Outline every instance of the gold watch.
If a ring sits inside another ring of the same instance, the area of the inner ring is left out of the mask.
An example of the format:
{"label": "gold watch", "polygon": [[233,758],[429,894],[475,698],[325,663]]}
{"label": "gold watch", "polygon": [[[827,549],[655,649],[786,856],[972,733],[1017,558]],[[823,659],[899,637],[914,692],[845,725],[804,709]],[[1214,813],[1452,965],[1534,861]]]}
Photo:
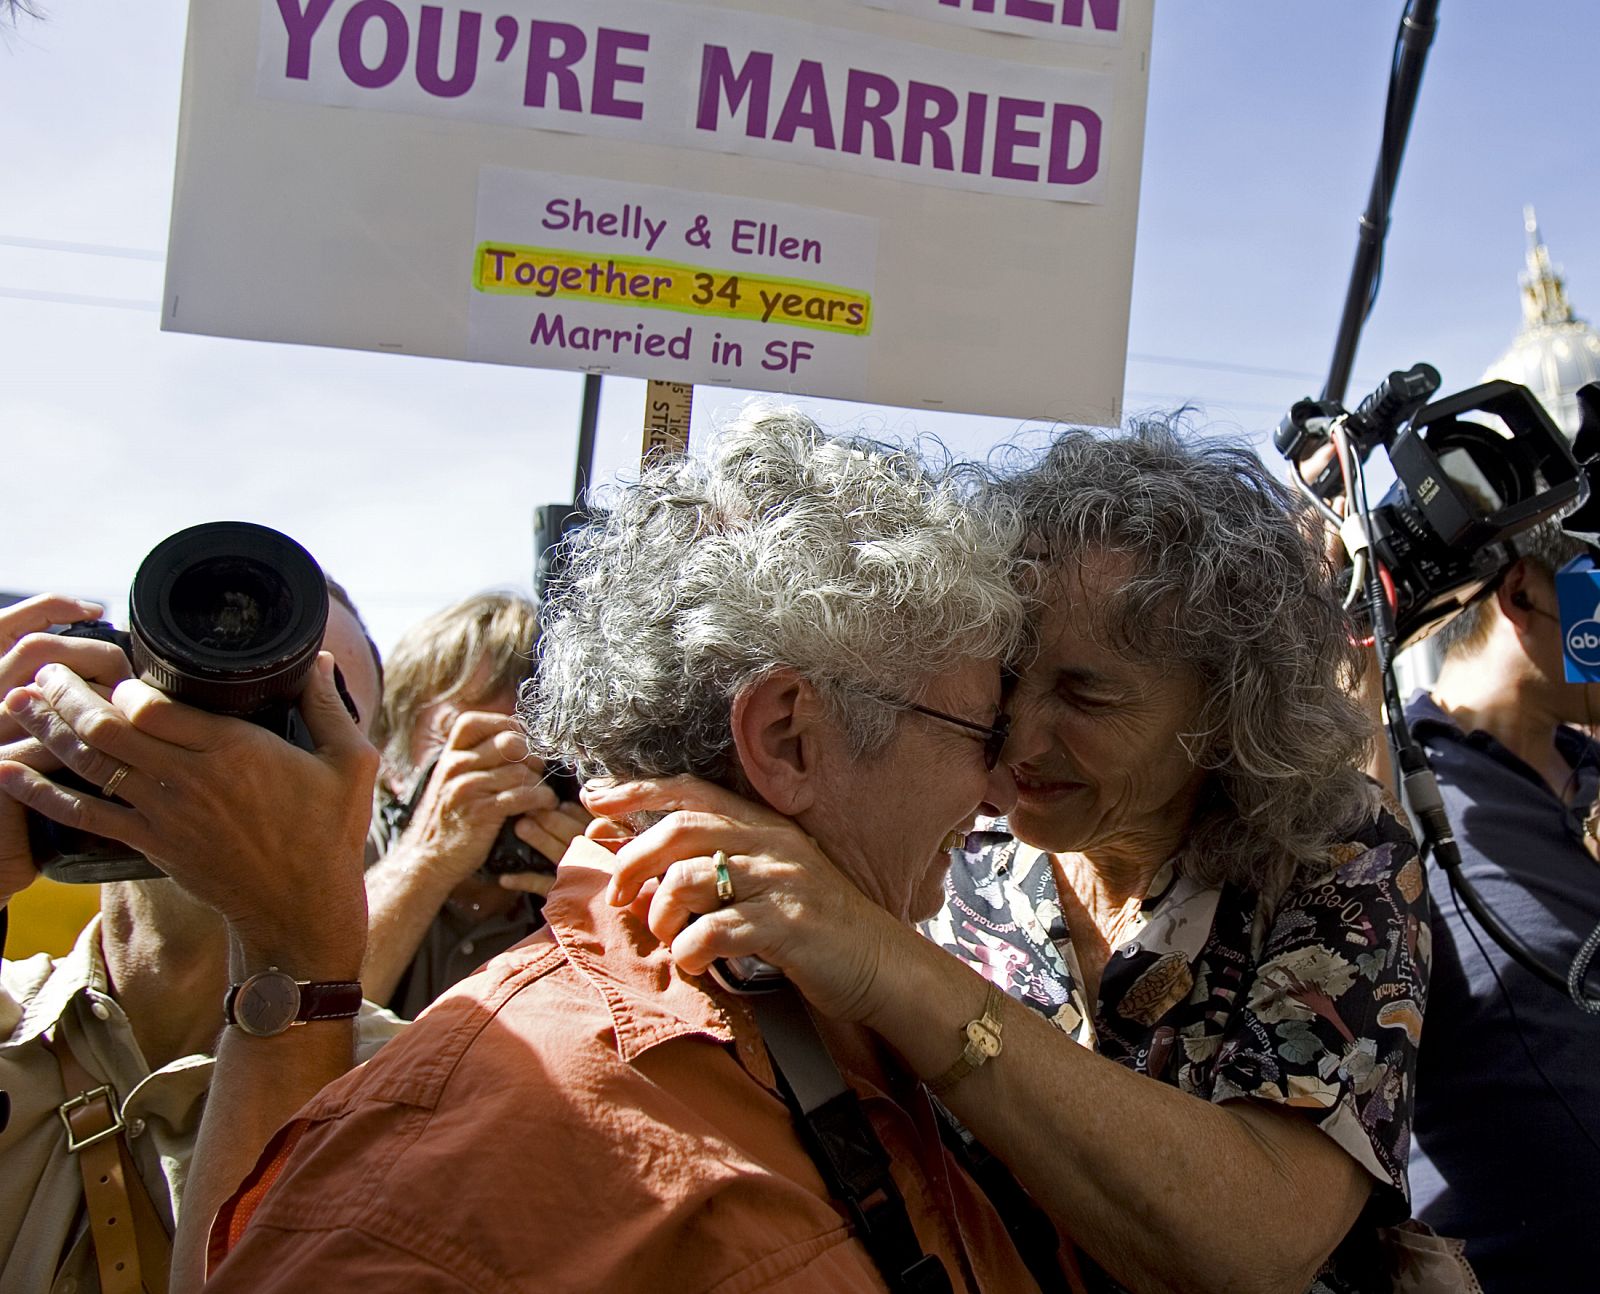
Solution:
{"label": "gold watch", "polygon": [[996,984],[990,981],[982,1015],[968,1022],[962,1029],[964,1045],[961,1055],[945,1072],[928,1082],[929,1090],[935,1095],[942,1095],[974,1070],[1000,1055],[1002,1050],[1002,1022],[999,1014],[1005,995]]}

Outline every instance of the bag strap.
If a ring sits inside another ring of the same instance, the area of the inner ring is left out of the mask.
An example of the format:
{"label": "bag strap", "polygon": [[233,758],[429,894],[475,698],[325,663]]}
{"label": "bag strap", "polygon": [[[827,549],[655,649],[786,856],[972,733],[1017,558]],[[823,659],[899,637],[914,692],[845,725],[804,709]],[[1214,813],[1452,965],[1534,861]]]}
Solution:
{"label": "bag strap", "polygon": [[891,1176],[889,1159],[854,1091],[848,1087],[822,1040],[803,1000],[791,985],[746,996],[762,1031],[783,1093],[809,1153],[833,1197],[846,1206],[858,1236],[893,1294],[951,1294],[951,1281],[938,1256],[923,1253],[901,1195]]}
{"label": "bag strap", "polygon": [[44,1042],[57,1060],[67,1098],[57,1110],[66,1131],[68,1152],[77,1155],[103,1294],[165,1294],[169,1281],[171,1242],[136,1168],[123,1135],[124,1125],[112,1087],[97,1083],[75,1057],[60,1026]]}

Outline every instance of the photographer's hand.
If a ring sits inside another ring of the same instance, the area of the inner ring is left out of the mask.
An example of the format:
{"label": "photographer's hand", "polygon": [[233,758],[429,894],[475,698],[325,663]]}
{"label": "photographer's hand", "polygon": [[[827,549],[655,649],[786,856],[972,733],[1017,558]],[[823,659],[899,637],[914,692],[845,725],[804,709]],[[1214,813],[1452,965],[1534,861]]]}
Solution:
{"label": "photographer's hand", "polygon": [[222,914],[244,958],[313,979],[355,978],[366,932],[361,863],[377,757],[341,704],[332,681],[332,658],[322,654],[299,704],[317,749],[307,753],[248,721],[214,716],[172,700],[137,680],[123,681],[108,702],[73,672],[61,665],[46,665],[32,685],[11,690],[4,711],[63,764],[98,786],[126,765],[117,793],[123,804],[65,789],[17,761],[0,763],[0,791],[58,822],[120,840],[150,857],[190,893]]}
{"label": "photographer's hand", "polygon": [[390,998],[428,928],[451,892],[483,863],[505,819],[556,809],[556,795],[542,783],[543,764],[531,757],[515,716],[489,711],[465,711],[456,717],[412,819],[385,855],[366,872],[370,925],[367,958],[361,977],[368,998],[382,1003]]}
{"label": "photographer's hand", "polygon": [[[129,675],[129,663],[121,650],[109,643],[62,637],[45,632],[52,625],[97,618],[104,609],[98,604],[59,595],[47,594],[33,597],[0,610],[0,697],[15,687],[31,682],[40,668],[51,661],[66,664],[107,693]],[[0,907],[37,877],[37,869],[28,844],[25,815],[21,803],[0,795]],[[0,760],[19,762],[44,773],[56,770],[60,763],[2,711],[0,715]]]}

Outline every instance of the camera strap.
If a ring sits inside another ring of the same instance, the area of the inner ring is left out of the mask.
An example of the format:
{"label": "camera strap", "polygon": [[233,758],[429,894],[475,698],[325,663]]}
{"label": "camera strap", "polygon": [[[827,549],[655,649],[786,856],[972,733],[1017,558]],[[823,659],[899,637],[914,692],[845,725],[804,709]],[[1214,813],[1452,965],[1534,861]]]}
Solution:
{"label": "camera strap", "polygon": [[58,1109],[66,1131],[66,1150],[78,1160],[102,1294],[161,1294],[168,1289],[171,1241],[135,1165],[124,1137],[124,1123],[114,1090],[107,1084],[98,1084],[73,1054],[63,1029],[57,1028],[43,1041],[57,1061],[67,1098]]}
{"label": "camera strap", "polygon": [[938,1257],[922,1252],[902,1196],[892,1178],[889,1159],[855,1092],[848,1086],[829,1053],[803,1000],[791,985],[787,984],[746,997],[764,1036],[783,1095],[807,1149],[831,1195],[846,1207],[861,1241],[892,1294],[951,1294],[951,1281]]}

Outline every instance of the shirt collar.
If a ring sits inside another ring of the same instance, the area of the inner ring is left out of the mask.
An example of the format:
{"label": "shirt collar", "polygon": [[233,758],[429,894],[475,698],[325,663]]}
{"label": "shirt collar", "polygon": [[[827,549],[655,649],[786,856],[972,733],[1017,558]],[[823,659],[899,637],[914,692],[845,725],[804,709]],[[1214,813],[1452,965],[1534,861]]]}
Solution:
{"label": "shirt collar", "polygon": [[[1479,728],[1467,732],[1425,691],[1417,691],[1405,707],[1406,718],[1414,736],[1425,744],[1430,736],[1441,736],[1480,751],[1541,788],[1547,788],[1543,775],[1515,754],[1491,734]],[[1600,745],[1576,729],[1566,725],[1557,725],[1554,741],[1559,753],[1580,776],[1578,804],[1587,803],[1594,798],[1593,773],[1600,760]]]}
{"label": "shirt collar", "polygon": [[551,934],[571,963],[602,998],[611,1017],[619,1057],[630,1064],[645,1051],[667,1041],[698,1034],[733,1046],[741,1065],[766,1088],[776,1088],[770,1063],[753,1016],[745,1005],[706,978],[687,976],[676,967],[668,950],[629,909],[613,907],[605,897],[614,867],[613,857],[602,845],[578,836],[563,857],[543,911]]}
{"label": "shirt collar", "polygon": [[28,1042],[55,1028],[77,995],[86,991],[92,996],[111,1001],[108,979],[100,945],[101,917],[97,912],[86,925],[69,954],[52,962],[47,977],[36,991],[26,996],[20,1022],[3,1045],[7,1047]]}
{"label": "shirt collar", "polygon": [[[1107,1010],[1116,1011],[1124,994],[1135,989],[1153,1000],[1145,1004],[1163,1014],[1180,1000],[1192,985],[1196,969],[1212,933],[1223,891],[1180,873],[1172,860],[1157,871],[1137,916],[1130,922],[1106,967],[1101,983],[1100,997]],[[969,869],[988,852],[994,881],[1008,893],[1007,906],[1015,917],[1019,910],[1033,918],[1033,940],[1047,957],[1043,944],[1053,939],[1046,926],[1059,919],[1059,903],[1053,869],[1045,852],[1007,835],[991,835],[982,841],[969,839],[963,861]],[[1063,1027],[1083,1044],[1094,1047],[1096,1008],[1084,998],[1074,952],[1064,930],[1054,948],[1066,967],[1067,981],[1063,985],[1073,1009],[1073,1024]],[[1039,894],[1045,909],[1035,909],[1033,897],[1019,888],[1044,868]],[[1156,973],[1154,979],[1139,978],[1143,988],[1127,983],[1122,970],[1133,965]]]}
{"label": "shirt collar", "polygon": [[1419,737],[1425,732],[1436,731],[1459,739],[1465,735],[1452,716],[1436,703],[1431,694],[1424,690],[1418,690],[1411,697],[1405,707],[1407,721]]}

